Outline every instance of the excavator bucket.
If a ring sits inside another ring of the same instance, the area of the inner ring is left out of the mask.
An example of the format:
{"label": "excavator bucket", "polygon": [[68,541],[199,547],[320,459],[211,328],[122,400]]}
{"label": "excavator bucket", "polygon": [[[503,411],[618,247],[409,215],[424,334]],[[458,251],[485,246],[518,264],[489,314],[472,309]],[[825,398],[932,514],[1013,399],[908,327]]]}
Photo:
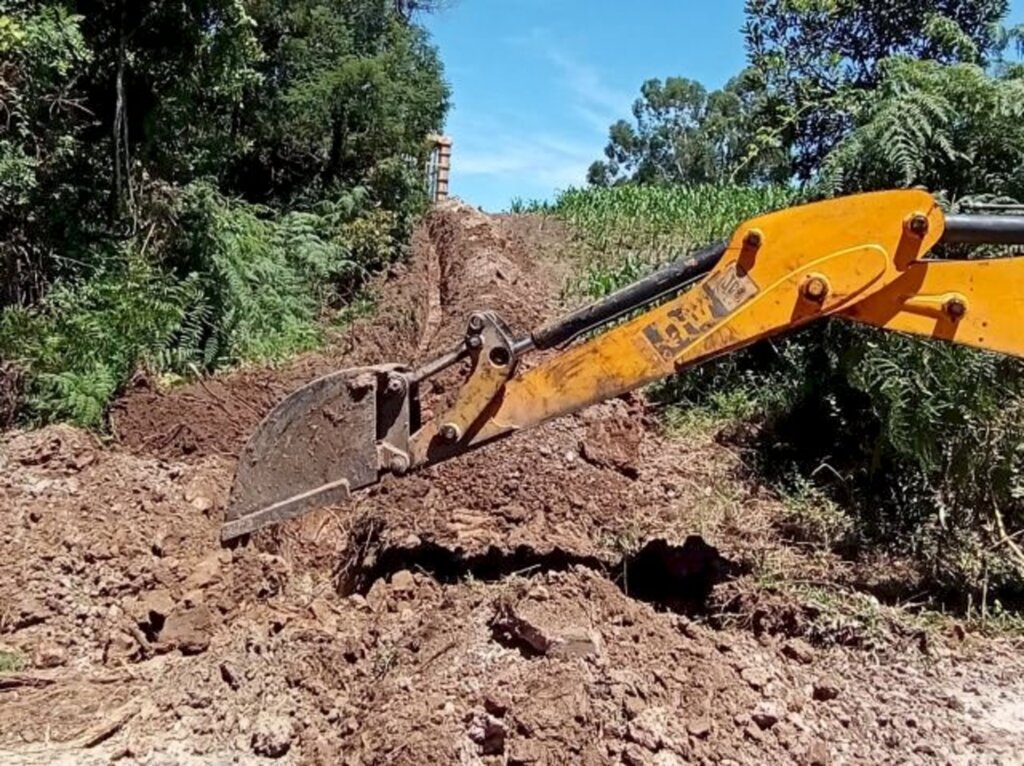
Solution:
{"label": "excavator bucket", "polygon": [[265,418],[241,453],[221,536],[225,542],[275,523],[298,516],[314,508],[346,501],[350,492],[377,482],[380,470],[379,440],[389,435],[408,434],[409,399],[406,382],[395,365],[345,370],[322,377],[294,392]]}

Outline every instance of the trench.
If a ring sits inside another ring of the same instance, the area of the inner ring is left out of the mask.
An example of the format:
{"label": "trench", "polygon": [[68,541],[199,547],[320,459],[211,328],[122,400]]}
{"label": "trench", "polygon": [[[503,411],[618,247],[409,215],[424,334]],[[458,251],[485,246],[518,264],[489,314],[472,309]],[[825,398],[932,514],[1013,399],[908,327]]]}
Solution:
{"label": "trench", "polygon": [[653,605],[658,610],[693,616],[706,614],[710,608],[709,599],[716,585],[744,574],[743,568],[725,557],[698,535],[689,536],[682,544],[674,544],[662,539],[649,540],[639,549],[613,561],[556,548],[542,552],[526,545],[507,550],[491,546],[485,552],[469,554],[427,540],[411,547],[383,546],[377,543],[381,529],[371,523],[356,532],[350,550],[360,551],[358,557],[339,568],[337,580],[342,595],[367,594],[374,583],[405,569],[426,574],[442,585],[452,585],[469,580],[492,583],[516,576],[531,578],[581,567],[594,571],[613,582],[627,597]]}

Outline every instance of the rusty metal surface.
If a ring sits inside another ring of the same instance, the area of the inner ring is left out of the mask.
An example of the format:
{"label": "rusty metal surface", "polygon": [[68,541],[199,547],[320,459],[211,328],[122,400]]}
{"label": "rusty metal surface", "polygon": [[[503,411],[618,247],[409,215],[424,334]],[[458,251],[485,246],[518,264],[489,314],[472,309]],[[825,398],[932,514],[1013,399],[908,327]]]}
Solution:
{"label": "rusty metal surface", "polygon": [[[295,392],[273,410],[261,424],[241,453],[221,538],[226,541],[317,508],[344,500],[349,492],[375,483],[379,477],[378,455],[379,399],[389,397],[386,389],[389,375],[395,366],[340,371],[316,380]],[[407,409],[399,407],[394,414],[407,416]],[[384,432],[394,429],[394,423],[386,423]]]}

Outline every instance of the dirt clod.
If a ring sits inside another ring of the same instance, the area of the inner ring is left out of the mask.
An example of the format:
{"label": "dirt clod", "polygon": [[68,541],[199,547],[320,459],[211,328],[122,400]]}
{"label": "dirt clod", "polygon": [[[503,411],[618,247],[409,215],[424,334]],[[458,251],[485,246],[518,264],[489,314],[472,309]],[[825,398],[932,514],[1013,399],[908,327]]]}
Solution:
{"label": "dirt clod", "polygon": [[507,735],[507,730],[504,722],[486,713],[479,713],[472,716],[467,726],[467,735],[471,741],[477,744],[481,755],[499,755],[504,752]]}
{"label": "dirt clod", "polygon": [[713,725],[711,719],[706,716],[692,720],[687,724],[687,729],[688,733],[697,738],[704,739],[710,735]]}
{"label": "dirt clod", "polygon": [[742,679],[749,684],[752,689],[759,690],[765,688],[769,683],[771,679],[768,673],[764,668],[754,666],[745,668],[741,672]]}
{"label": "dirt clod", "polygon": [[38,646],[32,658],[32,663],[36,668],[49,669],[59,667],[67,662],[67,653],[65,649],[58,645],[50,643],[43,643]]}
{"label": "dirt clod", "polygon": [[799,638],[794,638],[785,642],[782,647],[782,653],[789,658],[805,665],[814,663],[815,654],[814,649],[805,641]]}
{"label": "dirt clod", "polygon": [[500,604],[491,624],[494,637],[502,644],[516,648],[526,656],[544,656],[559,659],[584,659],[600,656],[602,649],[602,641],[598,632],[567,622],[564,615],[556,610],[548,610],[541,603],[527,601],[517,606]]}
{"label": "dirt clod", "polygon": [[829,749],[825,742],[817,740],[808,747],[804,760],[805,766],[830,766],[832,761]]}
{"label": "dirt clod", "polygon": [[785,714],[777,703],[769,702],[763,702],[751,713],[750,717],[757,726],[764,730],[772,728],[780,719]]}
{"label": "dirt clod", "polygon": [[215,551],[209,554],[198,563],[184,583],[184,588],[188,591],[206,588],[217,584],[221,577],[221,554]]}
{"label": "dirt clod", "polygon": [[163,588],[159,588],[143,594],[133,603],[129,607],[137,621],[141,623],[147,623],[160,624],[155,629],[159,631],[167,617],[174,611],[175,602],[168,590]]}
{"label": "dirt clod", "polygon": [[212,632],[214,627],[213,618],[208,608],[204,606],[176,608],[167,618],[158,635],[160,644],[168,648],[177,649],[187,655],[204,652],[209,646]]}
{"label": "dirt clod", "polygon": [[391,587],[394,591],[401,592],[410,591],[415,589],[415,582],[413,574],[407,570],[401,570],[393,575],[390,583]]}
{"label": "dirt clod", "polygon": [[255,754],[269,758],[279,758],[287,754],[291,747],[294,729],[291,719],[285,716],[262,713],[256,720],[252,735],[252,749]]}
{"label": "dirt clod", "polygon": [[842,684],[840,680],[833,675],[826,675],[817,679],[814,684],[813,691],[813,697],[816,701],[825,702],[833,700],[840,696],[842,689]]}
{"label": "dirt clod", "polygon": [[650,766],[652,761],[648,753],[643,750],[640,746],[633,744],[628,744],[622,751],[622,763],[626,766]]}

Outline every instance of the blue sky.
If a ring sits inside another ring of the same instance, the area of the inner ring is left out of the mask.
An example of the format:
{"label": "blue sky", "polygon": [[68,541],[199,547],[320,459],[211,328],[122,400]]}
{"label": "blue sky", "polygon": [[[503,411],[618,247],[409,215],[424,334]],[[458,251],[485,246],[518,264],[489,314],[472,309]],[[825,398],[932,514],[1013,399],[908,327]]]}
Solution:
{"label": "blue sky", "polygon": [[[508,0],[455,0],[453,6],[425,19],[440,49],[455,96],[446,132],[454,139],[452,194],[491,211],[505,209],[514,197],[548,199],[556,190],[584,183],[587,166],[601,155],[610,123],[627,116],[643,81],[651,77],[688,76],[712,88],[720,87],[744,65],[742,0]],[[1010,22],[1024,22],[1024,0],[1013,0]]]}

